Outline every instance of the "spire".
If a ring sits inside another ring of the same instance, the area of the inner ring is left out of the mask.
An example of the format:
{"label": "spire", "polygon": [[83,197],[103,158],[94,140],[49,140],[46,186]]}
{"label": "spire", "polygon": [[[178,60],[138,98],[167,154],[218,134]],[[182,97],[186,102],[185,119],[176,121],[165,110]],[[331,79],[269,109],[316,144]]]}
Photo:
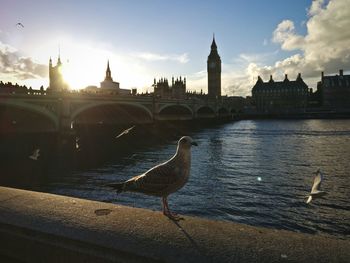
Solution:
{"label": "spire", "polygon": [[217,49],[217,46],[215,40],[215,35],[213,32],[213,40],[211,45],[211,49]]}
{"label": "spire", "polygon": [[107,65],[107,71],[109,71],[110,73],[109,60],[108,58]]}
{"label": "spire", "polygon": [[60,45],[59,47],[58,54],[58,58],[57,65],[61,65],[62,63],[61,64],[60,53]]}
{"label": "spire", "polygon": [[113,81],[111,76],[111,72],[109,64],[109,59],[107,62],[107,66],[105,80],[112,81]]}

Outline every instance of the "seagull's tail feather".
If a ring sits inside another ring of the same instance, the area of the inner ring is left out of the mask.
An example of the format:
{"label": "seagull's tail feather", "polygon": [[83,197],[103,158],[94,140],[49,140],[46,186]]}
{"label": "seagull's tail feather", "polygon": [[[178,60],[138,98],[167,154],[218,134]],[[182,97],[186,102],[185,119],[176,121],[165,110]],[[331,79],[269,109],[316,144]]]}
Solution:
{"label": "seagull's tail feather", "polygon": [[310,203],[312,199],[312,195],[310,195],[307,200],[306,203],[309,204]]}
{"label": "seagull's tail feather", "polygon": [[119,182],[121,183],[114,183],[108,184],[105,186],[111,187],[115,189],[116,189],[117,193],[119,193],[123,192],[125,185],[125,183],[123,182]]}

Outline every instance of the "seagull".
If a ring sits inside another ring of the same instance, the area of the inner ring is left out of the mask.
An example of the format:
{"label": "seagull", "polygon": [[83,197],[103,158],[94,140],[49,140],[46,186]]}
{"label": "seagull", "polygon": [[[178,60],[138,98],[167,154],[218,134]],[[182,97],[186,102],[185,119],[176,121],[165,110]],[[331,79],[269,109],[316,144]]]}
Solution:
{"label": "seagull", "polygon": [[22,26],[20,27],[24,28],[24,25],[21,23],[19,22],[15,25],[18,26]]}
{"label": "seagull", "polygon": [[32,155],[29,156],[30,159],[37,161],[40,155],[40,149],[35,149],[32,154]]}
{"label": "seagull", "polygon": [[78,151],[80,148],[80,144],[79,143],[80,139],[81,138],[77,137],[75,139],[75,147]]}
{"label": "seagull", "polygon": [[118,138],[129,133],[135,126],[133,126],[125,130],[115,137]]}
{"label": "seagull", "polygon": [[311,191],[310,195],[309,195],[307,200],[306,203],[309,204],[312,200],[314,198],[321,197],[327,194],[325,191],[321,191],[320,189],[322,180],[323,180],[323,175],[320,169],[318,169],[315,176],[313,185]]}
{"label": "seagull", "polygon": [[176,220],[181,219],[177,215],[172,213],[169,208],[168,201],[168,196],[183,187],[187,183],[190,174],[191,158],[191,145],[197,146],[197,144],[190,136],[184,136],[179,139],[175,155],[169,160],[154,167],[142,174],[134,177],[126,181],[109,184],[106,185],[117,190],[117,193],[126,192],[126,191],[142,193],[148,195],[161,197],[163,214],[171,219]]}

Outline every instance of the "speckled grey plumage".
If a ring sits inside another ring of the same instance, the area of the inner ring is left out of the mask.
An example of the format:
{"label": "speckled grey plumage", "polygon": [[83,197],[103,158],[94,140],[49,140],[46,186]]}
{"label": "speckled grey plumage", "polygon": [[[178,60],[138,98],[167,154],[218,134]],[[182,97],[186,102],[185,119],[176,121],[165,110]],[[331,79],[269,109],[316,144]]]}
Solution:
{"label": "speckled grey plumage", "polygon": [[179,140],[175,155],[167,161],[154,167],[142,174],[134,177],[122,183],[110,184],[108,185],[115,188],[120,192],[125,191],[145,193],[144,194],[162,197],[166,197],[170,194],[175,192],[181,188],[187,183],[190,174],[191,160],[191,144],[195,144],[191,138],[186,135]]}

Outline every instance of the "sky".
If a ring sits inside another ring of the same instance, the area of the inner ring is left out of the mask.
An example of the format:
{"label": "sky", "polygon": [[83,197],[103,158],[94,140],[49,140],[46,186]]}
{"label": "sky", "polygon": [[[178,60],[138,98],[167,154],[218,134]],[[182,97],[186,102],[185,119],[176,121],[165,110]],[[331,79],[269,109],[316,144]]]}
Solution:
{"label": "sky", "polygon": [[108,59],[114,81],[120,82],[120,87],[126,89],[137,88],[138,92],[152,91],[153,78],[187,77],[187,90],[207,92],[207,76],[206,65],[214,33],[222,63],[222,94],[233,96],[249,96],[259,74],[266,82],[271,74],[276,81],[283,80],[286,73],[289,79],[295,79],[299,71],[309,87],[315,89],[323,70],[326,75],[337,74],[341,68],[347,74],[350,70],[350,0],[240,0],[202,1],[188,0],[122,0],[108,1],[70,0],[52,1],[0,0],[0,79],[4,82],[10,81],[38,89],[41,85],[48,87],[48,61],[51,56],[55,66],[59,52],[64,66],[63,70],[64,78],[72,89],[79,89],[91,85],[98,85],[104,78]]}

